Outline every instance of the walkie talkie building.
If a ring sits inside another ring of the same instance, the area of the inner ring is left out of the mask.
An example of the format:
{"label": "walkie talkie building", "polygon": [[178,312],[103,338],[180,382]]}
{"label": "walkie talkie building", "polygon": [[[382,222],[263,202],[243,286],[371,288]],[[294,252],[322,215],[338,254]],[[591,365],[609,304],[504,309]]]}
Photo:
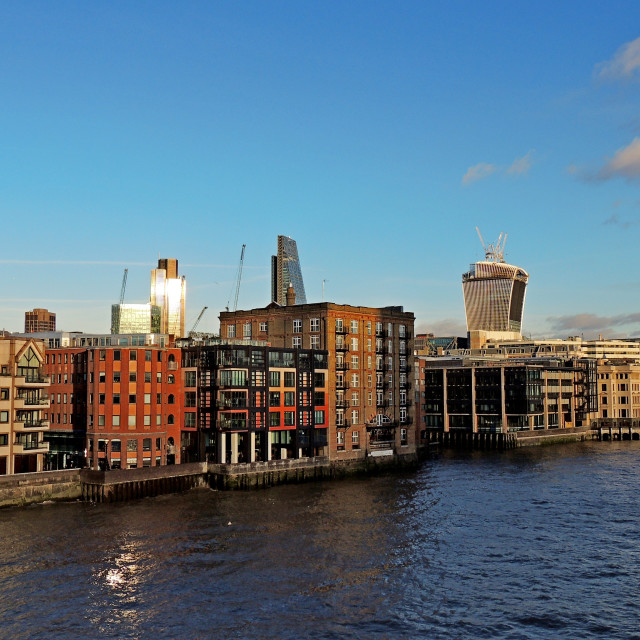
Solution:
{"label": "walkie talkie building", "polygon": [[470,265],[469,271],[463,274],[462,281],[467,327],[471,348],[478,348],[488,339],[521,339],[522,319],[529,274],[523,269],[506,263],[503,258],[505,235],[501,234],[496,244],[485,246],[482,240],[486,259]]}

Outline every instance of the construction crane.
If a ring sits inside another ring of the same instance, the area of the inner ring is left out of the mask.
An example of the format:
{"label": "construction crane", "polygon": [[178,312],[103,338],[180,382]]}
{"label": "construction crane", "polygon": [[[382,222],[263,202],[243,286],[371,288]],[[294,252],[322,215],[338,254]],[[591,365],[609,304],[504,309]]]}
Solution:
{"label": "construction crane", "polygon": [[487,261],[498,262],[504,262],[504,249],[506,244],[507,234],[503,232],[500,233],[498,240],[494,243],[486,245],[478,227],[476,225],[476,230],[484,250],[485,254],[485,258]]}
{"label": "construction crane", "polygon": [[193,325],[192,330],[191,328],[190,334],[195,332],[195,330],[197,327],[205,312],[208,308],[207,306],[204,306],[200,312],[196,320]]}
{"label": "construction crane", "polygon": [[120,304],[121,306],[124,302],[125,293],[127,281],[128,272],[128,268],[125,268],[124,271],[122,282],[120,298]]}
{"label": "construction crane", "polygon": [[[234,313],[237,309],[238,300],[241,281],[243,265],[246,244],[242,245],[240,260],[236,276],[236,283],[233,309]],[[225,310],[229,311],[229,301]]]}

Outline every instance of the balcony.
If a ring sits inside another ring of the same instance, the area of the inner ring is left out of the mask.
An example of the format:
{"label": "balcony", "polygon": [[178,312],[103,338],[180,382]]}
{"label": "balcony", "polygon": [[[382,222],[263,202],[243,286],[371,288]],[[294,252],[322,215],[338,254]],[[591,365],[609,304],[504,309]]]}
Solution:
{"label": "balcony", "polygon": [[31,452],[49,452],[49,442],[30,440],[17,440],[14,442],[14,446],[13,450],[14,454],[19,454],[26,451]]}
{"label": "balcony", "polygon": [[49,421],[31,418],[27,418],[26,420],[21,420],[19,417],[15,422],[15,428],[20,431],[24,431],[26,429],[49,429]]}
{"label": "balcony", "polygon": [[347,335],[349,332],[349,327],[346,325],[338,325],[335,330],[335,334],[338,335]]}
{"label": "balcony", "polygon": [[350,428],[351,424],[350,420],[346,418],[342,420],[342,423],[337,423],[336,421],[336,428],[339,429],[346,429]]}
{"label": "balcony", "polygon": [[15,399],[15,407],[17,410],[21,406],[49,406],[50,402],[48,394],[38,394],[40,395],[27,394],[19,392]]}
{"label": "balcony", "polygon": [[229,420],[221,419],[216,422],[216,428],[222,430],[247,430],[247,420]]}
{"label": "balcony", "polygon": [[15,376],[15,385],[18,387],[27,386],[35,386],[42,385],[50,383],[50,377],[41,373],[35,373],[37,374],[19,375]]}
{"label": "balcony", "polygon": [[343,342],[341,343],[336,343],[335,350],[338,351],[349,351],[349,346],[348,342]]}
{"label": "balcony", "polygon": [[349,406],[349,402],[347,399],[343,398],[337,398],[336,401],[336,405],[335,403],[336,408],[346,408]]}
{"label": "balcony", "polygon": [[167,367],[169,371],[176,371],[178,368],[178,363],[174,361],[170,361],[167,363]]}
{"label": "balcony", "polygon": [[348,370],[348,363],[345,361],[336,361],[335,367],[336,371],[343,371]]}

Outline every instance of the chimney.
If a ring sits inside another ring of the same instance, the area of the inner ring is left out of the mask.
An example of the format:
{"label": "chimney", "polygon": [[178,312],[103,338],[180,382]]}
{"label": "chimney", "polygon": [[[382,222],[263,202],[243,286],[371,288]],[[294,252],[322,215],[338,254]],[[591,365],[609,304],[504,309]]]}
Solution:
{"label": "chimney", "polygon": [[295,304],[296,294],[295,296],[295,291],[291,282],[290,282],[286,292],[286,306],[294,306]]}

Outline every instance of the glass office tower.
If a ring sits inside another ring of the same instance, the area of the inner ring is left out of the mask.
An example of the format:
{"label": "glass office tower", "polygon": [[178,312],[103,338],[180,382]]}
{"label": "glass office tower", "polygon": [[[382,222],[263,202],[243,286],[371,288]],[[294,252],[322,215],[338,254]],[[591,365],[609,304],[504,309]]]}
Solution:
{"label": "glass office tower", "polygon": [[151,273],[151,305],[157,305],[162,309],[160,332],[168,334],[174,337],[183,337],[185,333],[185,306],[186,284],[185,277],[178,277],[178,259],[158,259],[158,269],[153,269]]}
{"label": "glass office tower", "polygon": [[271,287],[272,291],[271,300],[281,305],[286,305],[286,292],[290,282],[294,289],[296,298],[295,300],[296,304],[306,304],[306,297],[296,242],[290,237],[279,235],[278,240],[277,256],[272,256],[272,274]]}

